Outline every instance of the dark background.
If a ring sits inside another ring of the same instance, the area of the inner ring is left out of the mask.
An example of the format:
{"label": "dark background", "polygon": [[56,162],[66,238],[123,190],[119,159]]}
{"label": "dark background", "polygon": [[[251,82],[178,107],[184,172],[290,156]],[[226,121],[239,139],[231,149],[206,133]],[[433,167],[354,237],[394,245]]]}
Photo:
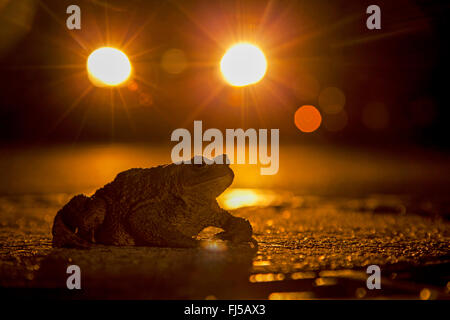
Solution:
{"label": "dark background", "polygon": [[[447,136],[449,88],[448,6],[445,1],[377,1],[382,13],[382,30],[367,30],[365,10],[373,1],[73,1],[38,1],[9,1],[0,8],[2,36],[0,56],[1,79],[0,104],[0,138],[3,145],[42,145],[58,143],[108,142],[112,141],[170,143],[170,132],[179,127],[191,128],[194,119],[203,120],[204,128],[280,128],[282,141],[297,143],[325,143],[387,147],[429,146],[442,150],[449,148]],[[304,103],[318,106],[317,95],[298,95],[303,75],[312,75],[320,85],[320,90],[332,86],[340,88],[346,97],[345,110],[349,119],[346,127],[338,132],[329,132],[322,127],[312,134],[301,133],[294,125],[294,111]],[[249,89],[240,89],[224,86],[218,71],[218,64],[226,48],[238,39],[252,39],[264,49],[269,63],[268,73],[261,82]],[[90,84],[85,72],[86,59],[90,52],[106,44],[124,48],[141,80],[135,79],[139,90],[94,88],[80,100],[82,94]],[[382,102],[389,112],[389,125],[381,130],[370,130],[361,120],[362,108],[370,102]],[[181,74],[171,75],[161,68],[161,56],[170,48],[183,50],[188,66]],[[82,13],[82,30],[70,31],[65,28],[66,6],[78,3]],[[238,106],[228,103],[236,94],[241,99]],[[8,14],[25,10],[23,15]]]}

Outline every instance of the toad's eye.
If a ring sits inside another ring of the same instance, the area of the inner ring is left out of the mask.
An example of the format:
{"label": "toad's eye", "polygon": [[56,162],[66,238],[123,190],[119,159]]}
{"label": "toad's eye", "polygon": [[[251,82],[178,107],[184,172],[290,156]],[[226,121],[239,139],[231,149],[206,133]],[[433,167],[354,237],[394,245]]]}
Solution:
{"label": "toad's eye", "polygon": [[198,169],[202,168],[206,166],[206,163],[203,162],[199,164],[194,164],[194,168],[197,169]]}

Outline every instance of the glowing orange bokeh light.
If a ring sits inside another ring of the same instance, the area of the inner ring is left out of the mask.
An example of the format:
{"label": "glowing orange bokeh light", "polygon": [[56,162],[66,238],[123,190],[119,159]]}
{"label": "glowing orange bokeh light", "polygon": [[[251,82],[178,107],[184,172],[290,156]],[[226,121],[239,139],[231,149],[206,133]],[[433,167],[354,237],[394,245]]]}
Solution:
{"label": "glowing orange bokeh light", "polygon": [[310,105],[306,105],[299,108],[296,112],[294,118],[295,124],[300,131],[305,132],[313,132],[320,127],[322,121],[322,117],[318,109]]}

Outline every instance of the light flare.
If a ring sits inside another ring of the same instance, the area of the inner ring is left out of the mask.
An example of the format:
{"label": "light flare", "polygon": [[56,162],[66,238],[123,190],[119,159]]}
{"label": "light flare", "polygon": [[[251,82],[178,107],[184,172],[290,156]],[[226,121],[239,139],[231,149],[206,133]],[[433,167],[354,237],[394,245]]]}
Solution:
{"label": "light flare", "polygon": [[111,47],[102,47],[92,52],[88,58],[87,63],[87,69],[89,78],[93,84],[100,87],[111,86],[117,86],[126,82],[131,75],[132,67],[127,55],[118,49]]}
{"label": "light flare", "polygon": [[219,204],[228,210],[238,209],[238,208],[254,206],[267,206],[277,202],[277,197],[275,194],[258,189],[236,188],[226,190],[218,199]]}
{"label": "light flare", "polygon": [[233,86],[241,87],[257,83],[264,77],[267,69],[267,61],[265,56],[261,49],[254,45],[249,43],[238,43],[230,48],[221,59],[220,65],[220,69],[226,82]]}

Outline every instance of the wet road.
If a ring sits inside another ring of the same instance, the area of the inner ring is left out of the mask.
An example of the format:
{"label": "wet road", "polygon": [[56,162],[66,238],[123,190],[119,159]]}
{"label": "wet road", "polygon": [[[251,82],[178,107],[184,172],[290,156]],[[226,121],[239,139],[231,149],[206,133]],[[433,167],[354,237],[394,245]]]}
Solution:
{"label": "wet road", "polygon": [[[243,189],[234,192],[234,200],[239,193],[243,200],[271,199],[272,203],[236,209],[233,213],[251,220],[259,244],[258,248],[245,244],[233,246],[225,242],[208,240],[218,229],[209,228],[199,236],[205,240],[203,248],[193,249],[178,249],[135,247],[111,247],[101,246],[91,250],[51,249],[51,226],[53,214],[70,196],[65,194],[44,196],[2,197],[0,203],[4,217],[0,231],[0,283],[2,287],[41,288],[63,288],[59,291],[45,290],[43,296],[86,298],[193,298],[197,299],[216,298],[302,299],[307,298],[420,298],[424,299],[449,298],[450,224],[445,218],[428,215],[421,209],[417,215],[410,212],[414,209],[410,203],[394,196],[375,196],[349,199],[312,196],[297,196],[291,193],[259,190]],[[66,269],[69,264],[79,265],[82,271],[82,292],[75,293],[65,289]],[[372,264],[380,265],[383,279],[381,290],[367,290],[365,269]],[[224,206],[236,204],[224,202]]]}
{"label": "wet road", "polygon": [[[75,194],[81,192],[89,193],[112,179],[116,173],[131,167],[143,167],[168,162],[169,151],[139,147],[97,147],[57,148],[41,150],[7,150],[0,158],[1,183],[0,188],[0,286],[7,295],[71,298],[193,298],[197,299],[252,298],[264,299],[367,298],[448,299],[450,290],[450,203],[447,192],[449,165],[448,157],[439,154],[391,155],[306,147],[280,148],[280,173],[275,176],[259,176],[259,167],[233,166],[236,176],[235,183],[219,199],[222,206],[247,219],[252,223],[259,246],[255,248],[248,244],[236,245],[205,240],[203,247],[196,249],[178,249],[135,247],[100,247],[89,250],[51,249],[51,226],[56,212]],[[77,292],[66,290],[66,267],[72,264],[80,265],[82,272],[82,290]],[[373,264],[381,266],[382,290],[368,290],[366,286],[366,267]],[[204,230],[200,237],[208,240],[218,229]]]}

